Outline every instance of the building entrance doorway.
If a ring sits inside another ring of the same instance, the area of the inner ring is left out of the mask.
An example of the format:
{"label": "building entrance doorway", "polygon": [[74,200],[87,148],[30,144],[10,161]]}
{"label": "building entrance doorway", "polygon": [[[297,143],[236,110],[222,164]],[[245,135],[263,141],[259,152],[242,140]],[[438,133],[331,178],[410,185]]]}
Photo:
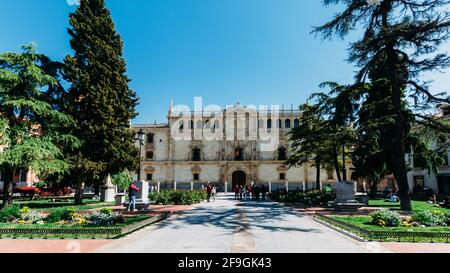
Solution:
{"label": "building entrance doorway", "polygon": [[245,186],[246,184],[246,173],[242,171],[235,171],[232,175],[232,186]]}

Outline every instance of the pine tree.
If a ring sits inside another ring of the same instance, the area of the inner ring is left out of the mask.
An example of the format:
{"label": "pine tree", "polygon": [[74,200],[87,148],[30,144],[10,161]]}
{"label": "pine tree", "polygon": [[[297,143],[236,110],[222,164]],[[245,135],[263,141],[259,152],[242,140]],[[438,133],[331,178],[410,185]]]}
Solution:
{"label": "pine tree", "polygon": [[70,23],[71,27],[68,31],[71,37],[70,43],[75,55],[65,57],[65,64],[64,75],[66,80],[71,83],[66,102],[67,112],[76,119],[77,126],[73,128],[73,134],[83,141],[81,148],[71,155],[75,166],[70,177],[76,184],[76,204],[82,203],[82,190],[84,183],[89,182],[102,181],[107,174],[115,174],[127,169],[132,170],[136,168],[139,155],[134,143],[134,134],[130,127],[130,122],[137,114],[135,110],[138,101],[136,93],[128,87],[129,80],[126,74],[126,66],[122,50],[123,46],[120,35],[116,33],[111,15],[105,4],[104,0],[81,0],[80,5],[75,12],[70,14]]}
{"label": "pine tree", "polygon": [[49,58],[43,55],[36,54],[34,45],[28,45],[23,47],[24,52],[20,54],[14,53],[5,53],[0,55],[0,144],[6,148],[0,154],[0,168],[5,174],[3,193],[3,207],[12,203],[13,177],[16,170],[25,169],[30,169],[41,178],[45,178],[49,174],[66,172],[71,166],[63,159],[62,148],[70,149],[78,146],[78,140],[71,135],[63,132],[65,127],[73,125],[73,121],[69,116],[57,111],[47,101],[48,93],[58,85],[57,81],[46,69]]}
{"label": "pine tree", "polygon": [[[385,88],[390,95],[389,104],[393,112],[392,147],[389,156],[396,181],[399,187],[399,194],[402,210],[412,210],[407,177],[407,169],[405,156],[407,151],[407,131],[411,127],[409,117],[405,115],[403,104],[408,93],[415,101],[414,108],[422,110],[432,109],[433,104],[440,102],[449,102],[449,99],[430,92],[428,86],[420,80],[421,73],[428,71],[435,71],[447,67],[450,63],[450,58],[447,54],[439,52],[439,46],[450,37],[450,27],[449,0],[419,0],[415,1],[393,0],[381,0],[372,5],[370,1],[362,0],[323,0],[324,5],[340,4],[344,5],[344,10],[336,15],[332,20],[319,27],[315,28],[314,32],[325,38],[337,37],[342,38],[357,28],[363,28],[364,34],[362,38],[351,45],[349,61],[354,62],[359,68],[356,78],[357,83],[366,82],[368,73],[373,69],[381,54],[386,56],[384,62],[387,73]],[[426,114],[415,110],[414,115],[415,122],[441,130],[450,132],[449,128],[431,118]],[[400,66],[405,66],[408,77],[403,77]]]}

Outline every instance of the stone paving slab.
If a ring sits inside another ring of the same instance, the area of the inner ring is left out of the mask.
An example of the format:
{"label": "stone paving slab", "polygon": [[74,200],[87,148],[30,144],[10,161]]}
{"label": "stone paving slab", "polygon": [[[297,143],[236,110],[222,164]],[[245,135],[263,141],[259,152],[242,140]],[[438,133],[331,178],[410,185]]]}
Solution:
{"label": "stone paving slab", "polygon": [[51,239],[43,240],[39,240],[35,239],[31,240],[14,239],[2,239],[0,242],[0,253],[85,253],[90,252],[98,248],[111,242],[113,240],[49,240]]}

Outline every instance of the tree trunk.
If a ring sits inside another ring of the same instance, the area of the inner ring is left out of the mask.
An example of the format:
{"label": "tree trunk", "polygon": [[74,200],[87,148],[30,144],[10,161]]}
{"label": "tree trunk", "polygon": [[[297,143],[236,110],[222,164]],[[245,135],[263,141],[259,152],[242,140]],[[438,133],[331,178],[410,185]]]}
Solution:
{"label": "tree trunk", "polygon": [[5,174],[3,190],[3,200],[2,207],[10,206],[13,202],[13,181],[15,170],[16,169],[10,168],[6,168],[5,170]]}
{"label": "tree trunk", "polygon": [[400,199],[401,209],[405,211],[412,211],[407,174],[405,155],[406,155],[405,142],[405,119],[402,106],[402,91],[398,81],[398,77],[396,69],[398,60],[397,54],[393,48],[388,49],[388,63],[390,67],[390,77],[392,92],[393,93],[392,100],[395,114],[395,120],[393,142],[391,152],[393,172],[399,188],[398,195]]}
{"label": "tree trunk", "polygon": [[84,181],[78,181],[76,185],[74,201],[75,205],[81,205],[83,204],[83,200],[84,184],[85,184]]}
{"label": "tree trunk", "polygon": [[378,185],[377,181],[371,181],[370,186],[370,197],[372,198],[376,198],[377,194]]}
{"label": "tree trunk", "polygon": [[337,179],[339,182],[343,180],[342,179],[340,172],[338,160],[338,156],[337,147],[335,146],[333,146],[333,161],[337,177]]}
{"label": "tree trunk", "polygon": [[392,37],[386,40],[387,64],[389,72],[389,79],[392,95],[392,103],[394,108],[395,118],[393,141],[391,149],[391,159],[393,172],[399,188],[398,194],[401,204],[401,210],[410,211],[412,210],[407,177],[407,173],[405,155],[405,118],[402,107],[403,92],[400,83],[398,66],[400,62],[398,54],[394,48],[395,40],[394,41],[390,32],[392,29],[388,22],[388,15],[390,10],[392,10],[392,1],[383,1],[381,10],[383,33],[386,37]]}
{"label": "tree trunk", "polygon": [[320,178],[321,160],[320,156],[316,156],[316,186],[317,190],[320,190]]}

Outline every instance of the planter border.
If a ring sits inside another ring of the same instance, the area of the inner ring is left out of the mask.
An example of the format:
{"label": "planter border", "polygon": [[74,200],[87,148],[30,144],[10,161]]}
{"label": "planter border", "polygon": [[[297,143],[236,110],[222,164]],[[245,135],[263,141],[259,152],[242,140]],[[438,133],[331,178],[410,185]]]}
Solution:
{"label": "planter border", "polygon": [[48,239],[48,235],[57,235],[61,236],[60,239],[65,239],[65,237],[73,237],[74,239],[78,239],[79,235],[92,235],[91,239],[95,239],[96,236],[101,235],[106,235],[108,239],[115,239],[131,233],[137,230],[152,224],[168,218],[169,213],[163,213],[156,216],[151,216],[148,218],[143,220],[123,227],[117,228],[112,227],[98,228],[89,228],[91,227],[83,228],[38,228],[34,229],[30,228],[0,228],[0,239],[5,235],[11,235],[14,237],[11,239],[17,239],[17,235],[29,235],[29,239],[34,239],[34,236],[44,239]]}
{"label": "planter border", "polygon": [[414,243],[416,238],[430,238],[431,244],[435,238],[442,238],[446,239],[446,243],[449,243],[450,239],[450,232],[424,232],[392,231],[371,231],[349,223],[342,221],[336,219],[319,213],[315,213],[314,217],[328,224],[335,226],[344,230],[348,232],[354,233],[355,235],[360,236],[370,241],[377,241],[377,239],[396,238],[399,243],[402,238],[411,238]]}

